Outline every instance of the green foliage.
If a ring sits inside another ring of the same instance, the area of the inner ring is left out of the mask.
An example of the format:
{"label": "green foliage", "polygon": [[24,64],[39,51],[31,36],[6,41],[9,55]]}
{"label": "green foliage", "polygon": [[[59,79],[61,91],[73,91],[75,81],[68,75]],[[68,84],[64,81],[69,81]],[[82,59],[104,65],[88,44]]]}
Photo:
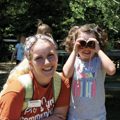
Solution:
{"label": "green foliage", "polygon": [[3,37],[16,36],[17,34],[24,33],[28,35],[33,34],[36,32],[36,23],[37,19],[41,19],[46,23],[52,27],[54,33],[53,34],[56,40],[57,39],[63,39],[66,35],[70,27],[74,25],[79,25],[87,23],[96,23],[102,27],[107,29],[109,34],[110,41],[112,41],[119,40],[120,28],[120,2],[117,0],[47,0],[49,1],[43,0],[0,0],[0,12],[1,10],[0,19],[0,33]]}
{"label": "green foliage", "polygon": [[[72,11],[72,16],[74,20],[70,22],[73,22],[77,24],[91,23],[96,23],[102,27],[108,30],[110,41],[113,41],[114,44],[114,41],[119,40],[120,36],[119,37],[120,29],[120,11],[120,2],[115,0],[109,0],[111,1],[105,0],[70,0],[70,3],[69,3],[71,11]],[[108,46],[110,47],[108,48],[113,49],[113,46],[111,45]],[[68,19],[67,21],[69,21]],[[70,19],[71,21],[71,18]]]}

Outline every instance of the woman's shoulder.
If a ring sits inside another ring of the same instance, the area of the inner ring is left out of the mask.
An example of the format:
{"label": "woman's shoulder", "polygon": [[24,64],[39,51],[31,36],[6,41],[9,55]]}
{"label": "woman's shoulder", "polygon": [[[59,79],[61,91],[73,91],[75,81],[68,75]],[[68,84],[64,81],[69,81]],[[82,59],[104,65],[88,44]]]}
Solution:
{"label": "woman's shoulder", "polygon": [[10,80],[6,80],[8,81],[4,84],[3,89],[0,94],[1,97],[3,95],[10,92],[14,92],[18,93],[23,91],[24,90],[24,86],[17,80],[13,79],[13,81],[11,78]]}

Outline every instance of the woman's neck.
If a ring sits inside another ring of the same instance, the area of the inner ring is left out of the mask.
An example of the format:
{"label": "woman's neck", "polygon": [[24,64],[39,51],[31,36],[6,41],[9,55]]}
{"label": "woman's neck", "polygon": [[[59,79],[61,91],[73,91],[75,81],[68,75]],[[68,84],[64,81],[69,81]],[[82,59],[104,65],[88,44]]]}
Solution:
{"label": "woman's neck", "polygon": [[52,79],[53,78],[48,78],[38,77],[40,76],[34,73],[33,74],[33,75],[35,79],[38,83],[40,86],[47,87],[51,81]]}

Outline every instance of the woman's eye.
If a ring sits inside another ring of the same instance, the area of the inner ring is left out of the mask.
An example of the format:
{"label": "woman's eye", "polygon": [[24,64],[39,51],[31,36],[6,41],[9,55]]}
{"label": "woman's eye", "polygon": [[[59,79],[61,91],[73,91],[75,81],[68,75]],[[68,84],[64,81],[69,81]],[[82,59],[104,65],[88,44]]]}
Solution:
{"label": "woman's eye", "polygon": [[35,61],[39,62],[37,61],[43,61],[43,58],[41,57],[36,57],[38,58],[35,58]]}
{"label": "woman's eye", "polygon": [[50,54],[49,56],[48,54],[48,59],[53,59],[54,58],[54,54]]}

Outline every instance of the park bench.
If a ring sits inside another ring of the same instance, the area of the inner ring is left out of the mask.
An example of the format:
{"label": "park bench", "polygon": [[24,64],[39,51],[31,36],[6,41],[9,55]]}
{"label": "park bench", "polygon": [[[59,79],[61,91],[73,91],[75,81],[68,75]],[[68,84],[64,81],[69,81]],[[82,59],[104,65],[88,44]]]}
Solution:
{"label": "park bench", "polygon": [[120,69],[120,49],[114,49],[116,50],[112,50],[106,51],[106,54],[113,60],[116,65],[116,68],[119,69]]}
{"label": "park bench", "polygon": [[107,93],[112,92],[114,92],[114,94],[118,92],[119,90],[120,92],[120,50],[118,49],[116,50],[114,50],[106,51],[106,53],[114,62],[116,66],[116,74],[112,76],[108,76],[107,74],[106,79],[105,85],[106,91]]}

